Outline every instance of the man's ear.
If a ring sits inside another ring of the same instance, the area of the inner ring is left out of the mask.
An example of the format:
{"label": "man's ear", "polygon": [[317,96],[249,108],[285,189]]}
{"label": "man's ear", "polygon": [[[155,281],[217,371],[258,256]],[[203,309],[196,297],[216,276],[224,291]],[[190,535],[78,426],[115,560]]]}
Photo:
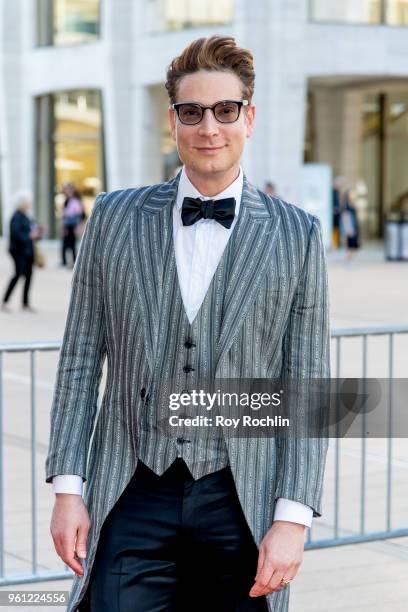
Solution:
{"label": "man's ear", "polygon": [[175,121],[176,123],[176,118],[175,114],[176,114],[175,110],[174,110],[170,108],[168,110],[169,121],[173,140],[176,141],[176,128]]}
{"label": "man's ear", "polygon": [[251,104],[247,109],[245,120],[247,128],[246,138],[247,137],[248,139],[252,135],[254,127],[255,117],[256,113],[256,109],[255,105]]}

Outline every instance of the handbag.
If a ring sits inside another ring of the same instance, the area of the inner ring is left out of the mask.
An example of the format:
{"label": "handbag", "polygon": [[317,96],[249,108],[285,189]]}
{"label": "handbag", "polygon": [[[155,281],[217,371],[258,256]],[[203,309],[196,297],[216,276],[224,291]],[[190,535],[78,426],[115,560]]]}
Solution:
{"label": "handbag", "polygon": [[352,216],[350,212],[351,211],[346,210],[342,212],[342,221],[345,234],[348,238],[355,235],[355,231]]}
{"label": "handbag", "polygon": [[34,258],[33,265],[37,267],[41,268],[45,267],[45,257],[43,252],[37,241],[34,241],[33,244],[34,254]]}

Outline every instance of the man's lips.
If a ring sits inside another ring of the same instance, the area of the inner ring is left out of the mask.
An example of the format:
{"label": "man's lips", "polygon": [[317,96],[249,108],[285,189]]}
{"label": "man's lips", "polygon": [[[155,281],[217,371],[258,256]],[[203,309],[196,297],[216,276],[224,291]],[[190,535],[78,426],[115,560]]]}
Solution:
{"label": "man's lips", "polygon": [[220,150],[226,145],[221,145],[223,146],[213,147],[196,147],[197,150],[201,152],[215,152]]}

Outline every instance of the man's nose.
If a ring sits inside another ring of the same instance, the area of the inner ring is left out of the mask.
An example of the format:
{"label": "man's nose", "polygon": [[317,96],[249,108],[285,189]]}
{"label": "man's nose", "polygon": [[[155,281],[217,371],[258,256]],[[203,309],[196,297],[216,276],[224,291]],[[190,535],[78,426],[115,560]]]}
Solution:
{"label": "man's nose", "polygon": [[218,133],[219,127],[218,122],[215,118],[213,113],[210,109],[206,109],[203,113],[203,117],[199,125],[199,132],[202,134],[211,134]]}

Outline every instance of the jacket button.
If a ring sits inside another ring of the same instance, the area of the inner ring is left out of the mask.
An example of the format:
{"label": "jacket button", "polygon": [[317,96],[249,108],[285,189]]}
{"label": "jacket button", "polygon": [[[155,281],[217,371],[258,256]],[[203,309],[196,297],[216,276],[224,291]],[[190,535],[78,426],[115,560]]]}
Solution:
{"label": "jacket button", "polygon": [[191,341],[193,340],[189,339],[186,339],[184,346],[188,349],[193,348],[191,347],[196,347],[196,344]]}
{"label": "jacket button", "polygon": [[183,371],[187,373],[191,371],[193,371],[196,369],[192,367],[193,366],[187,364],[183,367]]}
{"label": "jacket button", "polygon": [[140,391],[140,395],[143,400],[146,394],[146,389],[144,388],[143,387]]}

